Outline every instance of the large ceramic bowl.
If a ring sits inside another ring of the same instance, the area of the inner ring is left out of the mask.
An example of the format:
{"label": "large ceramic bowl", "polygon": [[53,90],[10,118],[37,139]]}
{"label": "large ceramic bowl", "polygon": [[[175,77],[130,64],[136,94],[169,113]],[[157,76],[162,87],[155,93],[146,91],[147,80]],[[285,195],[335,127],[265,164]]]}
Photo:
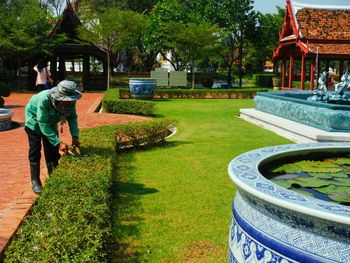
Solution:
{"label": "large ceramic bowl", "polygon": [[11,128],[12,128],[12,124],[11,119],[13,115],[13,111],[8,109],[2,108],[0,108],[0,131],[7,130]]}
{"label": "large ceramic bowl", "polygon": [[305,196],[278,186],[264,177],[259,170],[260,166],[289,157],[307,155],[314,153],[323,153],[327,154],[334,153],[350,153],[350,144],[342,143],[323,143],[319,144],[297,144],[276,146],[254,150],[243,154],[231,161],[228,168],[229,175],[238,188],[233,203],[232,210],[233,214],[229,237],[229,262],[277,262],[281,263],[294,262],[350,262],[350,207]]}
{"label": "large ceramic bowl", "polygon": [[156,79],[146,78],[130,78],[129,81],[129,86],[132,97],[136,99],[152,99],[156,86]]}

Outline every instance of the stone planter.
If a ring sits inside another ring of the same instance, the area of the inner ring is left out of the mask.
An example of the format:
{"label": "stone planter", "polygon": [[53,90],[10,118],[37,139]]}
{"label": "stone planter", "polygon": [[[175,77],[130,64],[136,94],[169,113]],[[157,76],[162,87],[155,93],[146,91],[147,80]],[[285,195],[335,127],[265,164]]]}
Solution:
{"label": "stone planter", "polygon": [[153,96],[155,91],[156,85],[156,79],[146,78],[130,78],[129,81],[129,86],[132,97],[136,99],[152,99]]}
{"label": "stone planter", "polygon": [[0,131],[2,131],[7,130],[12,128],[12,123],[11,119],[13,115],[13,111],[8,109],[0,108]]}
{"label": "stone planter", "polygon": [[313,153],[323,153],[328,154],[339,153],[350,154],[350,144],[342,143],[324,143],[322,144],[300,144],[276,146],[259,149],[240,155],[229,164],[228,170],[231,178],[237,186],[237,191],[232,208],[233,214],[229,237],[229,262],[239,263],[248,262],[281,262],[285,263],[294,262],[350,262],[350,207],[305,196],[278,186],[264,177],[258,169],[263,165],[268,165],[273,161],[280,161],[286,157],[290,158]]}

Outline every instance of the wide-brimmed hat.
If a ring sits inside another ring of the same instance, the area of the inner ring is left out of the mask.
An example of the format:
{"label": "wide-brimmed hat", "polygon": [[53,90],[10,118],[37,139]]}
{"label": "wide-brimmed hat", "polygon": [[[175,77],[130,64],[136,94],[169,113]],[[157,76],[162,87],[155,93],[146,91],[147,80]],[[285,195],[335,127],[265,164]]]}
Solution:
{"label": "wide-brimmed hat", "polygon": [[50,94],[53,99],[59,101],[74,101],[79,100],[82,96],[81,92],[79,92],[76,88],[76,83],[72,81],[67,80],[63,80],[50,90]]}

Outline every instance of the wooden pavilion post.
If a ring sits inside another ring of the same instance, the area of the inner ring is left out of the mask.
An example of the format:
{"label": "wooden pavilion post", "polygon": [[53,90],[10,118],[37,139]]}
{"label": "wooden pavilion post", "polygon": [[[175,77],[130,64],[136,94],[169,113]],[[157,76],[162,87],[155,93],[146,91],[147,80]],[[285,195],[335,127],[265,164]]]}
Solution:
{"label": "wooden pavilion post", "polygon": [[55,81],[53,82],[58,82],[57,75],[58,77],[57,70],[57,58],[56,54],[54,54],[50,61],[50,70],[52,77],[52,79]]}
{"label": "wooden pavilion post", "polygon": [[289,89],[292,89],[293,87],[293,77],[294,63],[294,59],[293,55],[290,55],[290,59],[289,72],[289,86],[288,84]]}
{"label": "wooden pavilion post", "polygon": [[65,67],[65,60],[64,56],[60,55],[59,58],[59,68],[58,77],[58,81],[61,81],[65,79],[66,68]]}
{"label": "wooden pavilion post", "polygon": [[283,59],[282,62],[282,70],[281,74],[282,76],[282,80],[281,87],[282,85],[281,89],[282,88],[286,87],[285,83],[286,77],[286,59]]}
{"label": "wooden pavilion post", "polygon": [[87,54],[83,54],[83,89],[85,90],[89,88],[89,84],[90,66],[90,56]]}
{"label": "wooden pavilion post", "polygon": [[301,90],[304,90],[305,88],[305,79],[306,71],[305,58],[305,54],[303,53],[302,52],[301,68]]}
{"label": "wooden pavilion post", "polygon": [[314,90],[315,87],[314,82],[315,78],[314,80],[315,74],[315,61],[313,57],[310,64],[310,90]]}

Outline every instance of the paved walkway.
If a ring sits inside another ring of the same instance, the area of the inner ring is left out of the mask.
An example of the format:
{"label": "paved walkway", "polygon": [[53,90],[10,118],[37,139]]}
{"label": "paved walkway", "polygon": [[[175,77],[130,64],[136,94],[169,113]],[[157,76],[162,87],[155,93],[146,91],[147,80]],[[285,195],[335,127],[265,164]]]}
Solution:
{"label": "paved walkway", "polygon": [[[26,134],[23,128],[24,120],[24,108],[27,103],[33,94],[11,94],[11,96],[5,99],[5,107],[14,111],[14,115],[12,120],[20,123],[21,127],[12,130],[0,132],[0,230],[0,257],[22,220],[29,210],[37,196],[31,190],[28,155],[28,143]],[[84,93],[82,99],[77,102],[77,108],[79,127],[81,129],[111,124],[145,120],[145,117],[115,114],[99,113],[95,112],[96,108],[100,105],[103,95],[102,93]],[[71,140],[69,132],[68,125],[66,125],[62,136],[64,141],[70,144]],[[44,160],[41,163],[42,178],[46,177],[47,173]]]}

